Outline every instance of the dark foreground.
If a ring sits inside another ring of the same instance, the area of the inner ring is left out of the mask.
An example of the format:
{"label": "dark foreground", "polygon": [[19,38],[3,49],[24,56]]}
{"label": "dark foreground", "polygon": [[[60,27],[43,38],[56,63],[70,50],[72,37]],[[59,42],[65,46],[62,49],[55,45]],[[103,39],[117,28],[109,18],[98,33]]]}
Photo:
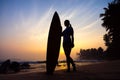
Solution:
{"label": "dark foreground", "polygon": [[72,71],[69,73],[65,72],[65,70],[56,70],[53,75],[47,75],[46,76],[45,71],[41,72],[39,70],[34,72],[29,73],[25,73],[9,74],[0,74],[0,80],[120,80],[120,62],[119,60],[117,61],[108,61],[94,64],[88,65],[79,66],[78,64],[77,68],[77,72],[72,72]]}

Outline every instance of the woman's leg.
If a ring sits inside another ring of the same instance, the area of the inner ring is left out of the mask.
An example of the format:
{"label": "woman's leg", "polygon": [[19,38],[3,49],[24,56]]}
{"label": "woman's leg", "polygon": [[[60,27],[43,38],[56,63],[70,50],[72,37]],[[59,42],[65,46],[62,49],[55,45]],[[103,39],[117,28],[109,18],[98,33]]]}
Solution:
{"label": "woman's leg", "polygon": [[66,56],[67,66],[67,70],[69,73],[70,69],[70,48],[67,46],[62,47],[64,48],[65,56]]}
{"label": "woman's leg", "polygon": [[64,47],[65,55],[66,55],[67,63],[68,71],[70,71],[70,63],[71,63],[73,67],[73,71],[76,71],[76,67],[72,58],[70,57],[71,49],[70,47]]}
{"label": "woman's leg", "polygon": [[74,72],[76,69],[73,59],[70,57],[71,49],[70,47],[64,47],[64,49],[67,61],[67,66],[68,70],[67,70],[69,73],[70,69],[70,62],[72,64]]}
{"label": "woman's leg", "polygon": [[70,63],[71,63],[73,67],[73,71],[76,71],[76,67],[74,62],[73,59],[69,56]]}

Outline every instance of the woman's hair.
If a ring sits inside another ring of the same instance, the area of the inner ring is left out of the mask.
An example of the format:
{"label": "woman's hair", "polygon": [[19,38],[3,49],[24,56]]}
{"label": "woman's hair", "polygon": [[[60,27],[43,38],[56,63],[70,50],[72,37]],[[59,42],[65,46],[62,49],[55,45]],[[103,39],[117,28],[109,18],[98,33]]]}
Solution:
{"label": "woman's hair", "polygon": [[64,23],[65,27],[66,26],[72,27],[69,20],[65,20]]}
{"label": "woman's hair", "polygon": [[70,21],[69,20],[65,20],[64,23],[65,26],[69,26],[70,25]]}

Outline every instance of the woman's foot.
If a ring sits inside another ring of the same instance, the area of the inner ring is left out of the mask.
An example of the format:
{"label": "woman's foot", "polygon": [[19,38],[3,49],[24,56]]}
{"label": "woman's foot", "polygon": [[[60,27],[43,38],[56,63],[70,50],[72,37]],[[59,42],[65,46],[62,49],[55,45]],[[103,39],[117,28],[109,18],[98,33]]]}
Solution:
{"label": "woman's foot", "polygon": [[76,71],[76,66],[74,64],[73,69],[73,71],[76,72],[77,70]]}
{"label": "woman's foot", "polygon": [[70,72],[70,69],[67,69],[66,72]]}

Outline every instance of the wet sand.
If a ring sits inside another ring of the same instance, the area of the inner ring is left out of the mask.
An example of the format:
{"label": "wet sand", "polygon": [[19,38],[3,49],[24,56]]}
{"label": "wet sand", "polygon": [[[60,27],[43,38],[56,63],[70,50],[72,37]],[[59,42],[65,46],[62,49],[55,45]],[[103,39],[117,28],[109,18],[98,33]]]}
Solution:
{"label": "wet sand", "polygon": [[77,72],[72,72],[72,71],[69,73],[65,72],[65,69],[60,70],[56,70],[53,75],[46,75],[44,69],[43,72],[40,72],[39,70],[31,72],[23,73],[25,72],[13,74],[0,74],[0,80],[120,80],[120,60],[116,60],[118,61],[108,61],[92,64],[80,66],[81,65],[77,64]]}

